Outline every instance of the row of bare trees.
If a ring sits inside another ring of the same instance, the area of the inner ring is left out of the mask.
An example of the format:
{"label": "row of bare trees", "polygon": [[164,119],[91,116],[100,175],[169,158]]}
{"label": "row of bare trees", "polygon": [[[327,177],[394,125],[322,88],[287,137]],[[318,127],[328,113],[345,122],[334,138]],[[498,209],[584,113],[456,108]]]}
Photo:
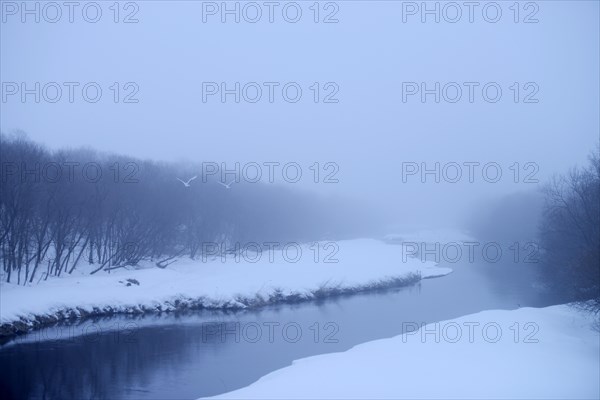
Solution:
{"label": "row of bare trees", "polygon": [[160,203],[165,193],[152,186],[156,183],[131,174],[144,167],[147,177],[154,173],[155,164],[98,155],[90,151],[63,151],[52,153],[38,145],[21,137],[5,137],[0,148],[0,158],[2,170],[0,196],[0,256],[7,281],[11,281],[15,272],[17,283],[33,282],[39,271],[44,278],[72,272],[82,259],[101,268],[134,264],[145,257],[154,257],[173,250],[172,244],[175,219],[171,222],[165,214],[177,211],[170,202]]}
{"label": "row of bare trees", "polygon": [[328,233],[332,225],[343,229],[346,219],[334,211],[339,204],[329,203],[300,191],[275,185],[239,183],[229,190],[214,182],[193,181],[188,188],[175,178],[198,175],[198,166],[186,166],[140,160],[114,155],[100,154],[90,150],[70,150],[50,151],[22,136],[3,135],[0,139],[1,186],[0,191],[0,260],[6,281],[25,284],[72,272],[80,264],[92,265],[90,273],[138,264],[142,260],[153,260],[159,266],[165,266],[172,258],[181,256],[198,257],[202,251],[202,244],[208,242],[295,240],[312,240]]}
{"label": "row of bare trees", "polygon": [[572,168],[567,175],[555,177],[545,188],[545,204],[540,236],[541,246],[544,251],[542,277],[550,288],[558,295],[568,301],[578,301],[584,306],[596,312],[600,312],[600,150],[597,150],[589,156],[589,164],[583,168]]}

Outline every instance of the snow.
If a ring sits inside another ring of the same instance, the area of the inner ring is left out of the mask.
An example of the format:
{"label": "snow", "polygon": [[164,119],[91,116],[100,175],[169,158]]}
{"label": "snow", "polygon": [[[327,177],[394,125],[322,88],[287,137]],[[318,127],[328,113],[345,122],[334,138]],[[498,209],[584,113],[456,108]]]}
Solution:
{"label": "snow", "polygon": [[[19,320],[30,325],[35,316],[51,316],[63,312],[79,315],[109,308],[111,312],[137,312],[157,310],[170,310],[184,304],[214,308],[233,308],[268,302],[275,295],[303,300],[313,298],[316,292],[338,289],[364,288],[417,274],[424,278],[444,275],[450,273],[451,269],[438,267],[433,263],[410,258],[403,264],[401,246],[387,244],[373,239],[358,239],[336,242],[338,249],[326,248],[326,243],[320,243],[318,257],[308,244],[302,246],[302,254],[296,262],[290,262],[295,256],[292,248],[286,261],[281,251],[276,250],[271,253],[263,253],[257,263],[252,261],[252,254],[236,259],[230,254],[223,263],[220,258],[201,260],[181,259],[164,269],[157,268],[150,262],[137,269],[127,270],[121,269],[89,275],[94,266],[78,267],[78,273],[57,278],[52,278],[30,286],[0,283],[0,324],[12,323]],[[140,283],[126,286],[128,279],[135,279]],[[338,263],[324,262],[327,256]]]}
{"label": "snow", "polygon": [[384,236],[384,240],[391,242],[398,243],[450,243],[471,242],[475,240],[474,238],[462,232],[451,229],[437,229],[433,230],[421,229],[422,230],[411,231],[404,233],[391,233]]}
{"label": "snow", "polygon": [[[321,355],[294,361],[292,365],[269,374],[247,387],[221,395],[216,398],[278,398],[463,398],[544,398],[600,398],[600,337],[597,328],[592,328],[593,318],[565,305],[543,308],[525,308],[509,311],[490,310],[430,325],[396,337],[364,343],[344,352]],[[462,335],[456,340],[457,325],[461,327]],[[496,340],[496,326],[500,328],[501,336]],[[437,343],[434,332],[439,331]],[[483,327],[491,323],[485,333]]]}

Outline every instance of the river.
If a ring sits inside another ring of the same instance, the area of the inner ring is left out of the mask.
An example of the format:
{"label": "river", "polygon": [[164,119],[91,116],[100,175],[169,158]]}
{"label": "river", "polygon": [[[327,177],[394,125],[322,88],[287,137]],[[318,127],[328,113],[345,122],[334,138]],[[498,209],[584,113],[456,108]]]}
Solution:
{"label": "river", "polygon": [[513,309],[526,306],[540,307],[553,304],[551,300],[533,288],[534,264],[504,262],[495,264],[451,264],[454,272],[444,277],[424,280],[412,287],[334,298],[318,302],[271,306],[257,310],[232,313],[198,311],[174,314],[127,316],[83,320],[76,324],[68,324],[45,329],[22,336],[0,347],[0,398],[12,398],[189,399],[219,394],[246,386],[269,372],[288,365],[295,359],[325,353],[343,351],[364,342],[401,334],[406,324],[435,322],[489,309]]}

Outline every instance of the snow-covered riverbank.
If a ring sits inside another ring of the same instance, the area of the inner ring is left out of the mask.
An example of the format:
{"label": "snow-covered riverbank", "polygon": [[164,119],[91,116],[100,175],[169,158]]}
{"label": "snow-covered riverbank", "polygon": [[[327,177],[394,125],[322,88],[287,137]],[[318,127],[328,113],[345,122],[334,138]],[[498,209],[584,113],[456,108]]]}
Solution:
{"label": "snow-covered riverbank", "polygon": [[96,314],[156,312],[190,308],[217,308],[230,309],[261,306],[269,303],[302,301],[328,296],[409,284],[423,278],[440,276],[450,273],[452,269],[436,267],[434,263],[403,257],[401,246],[391,245],[372,239],[360,239],[331,243],[321,243],[317,252],[314,246],[303,246],[301,256],[297,256],[295,247],[291,246],[286,256],[279,250],[263,253],[256,262],[257,255],[247,254],[236,259],[234,255],[228,255],[224,262],[218,257],[205,260],[181,259],[162,270],[151,263],[130,270],[118,269],[110,273],[102,272],[90,276],[88,272],[96,266],[81,267],[72,275],[49,279],[30,286],[0,283],[0,336],[22,332],[62,319]]}
{"label": "snow-covered riverbank", "polygon": [[364,343],[344,352],[321,355],[294,361],[292,365],[267,375],[248,387],[218,396],[218,398],[252,399],[315,398],[411,398],[476,398],[579,399],[600,397],[600,335],[592,317],[565,305],[542,308],[525,308],[509,311],[491,310],[425,326],[418,330],[419,321],[407,322],[408,333],[391,338]]}

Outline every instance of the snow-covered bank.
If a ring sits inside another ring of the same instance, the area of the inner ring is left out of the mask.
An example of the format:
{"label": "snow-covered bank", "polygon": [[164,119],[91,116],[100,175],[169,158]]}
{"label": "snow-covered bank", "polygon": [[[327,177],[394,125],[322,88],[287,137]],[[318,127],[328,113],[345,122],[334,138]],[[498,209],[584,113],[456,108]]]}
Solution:
{"label": "snow-covered bank", "polygon": [[440,243],[467,242],[475,240],[474,238],[463,232],[451,229],[440,229],[430,230],[422,229],[424,230],[408,231],[401,233],[391,233],[384,236],[384,241],[391,243],[406,243],[411,242],[422,243],[420,242],[429,243]]}
{"label": "snow-covered bank", "polygon": [[365,290],[410,284],[421,278],[440,276],[450,273],[452,269],[436,267],[434,263],[410,258],[403,263],[402,248],[371,239],[360,239],[336,242],[334,246],[321,243],[318,253],[313,246],[302,246],[302,256],[297,257],[292,248],[287,258],[278,250],[262,254],[257,262],[254,255],[236,258],[229,254],[223,263],[221,257],[209,260],[182,259],[164,269],[157,268],[150,263],[138,269],[129,270],[119,269],[111,273],[101,272],[92,276],[85,274],[85,268],[79,268],[80,274],[49,279],[30,286],[0,283],[0,336],[23,332],[61,319],[95,314],[155,312],[189,308],[244,308],[279,302],[294,302]]}
{"label": "snow-covered bank", "polygon": [[218,396],[218,398],[278,398],[477,398],[544,398],[591,398],[598,399],[600,395],[600,333],[592,328],[593,318],[565,305],[538,309],[526,308],[510,311],[491,310],[425,326],[419,330],[412,329],[417,326],[407,322],[409,333],[391,338],[361,344],[345,352],[321,355],[294,361],[292,365],[267,375],[248,387]]}

